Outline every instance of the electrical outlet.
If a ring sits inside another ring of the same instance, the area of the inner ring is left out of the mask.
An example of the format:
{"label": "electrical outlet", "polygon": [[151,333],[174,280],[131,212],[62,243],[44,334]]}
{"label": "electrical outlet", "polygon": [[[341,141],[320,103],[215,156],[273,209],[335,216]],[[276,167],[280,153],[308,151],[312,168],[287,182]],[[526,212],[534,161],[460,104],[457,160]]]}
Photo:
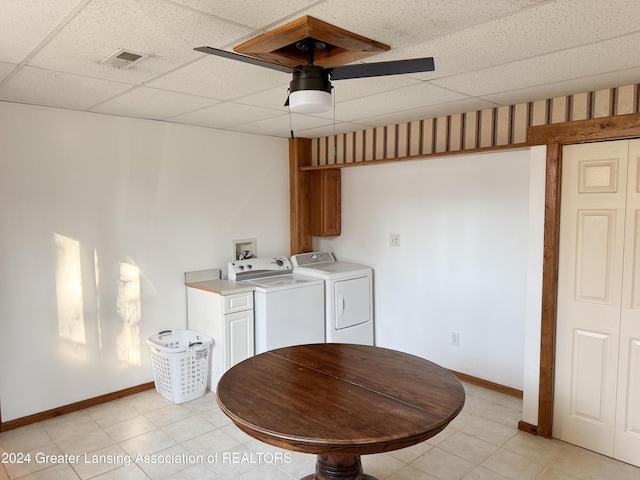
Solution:
{"label": "electrical outlet", "polygon": [[451,335],[451,345],[454,346],[459,346],[459,333],[455,332],[452,332]]}
{"label": "electrical outlet", "polygon": [[390,246],[400,246],[400,235],[398,234],[390,234]]}

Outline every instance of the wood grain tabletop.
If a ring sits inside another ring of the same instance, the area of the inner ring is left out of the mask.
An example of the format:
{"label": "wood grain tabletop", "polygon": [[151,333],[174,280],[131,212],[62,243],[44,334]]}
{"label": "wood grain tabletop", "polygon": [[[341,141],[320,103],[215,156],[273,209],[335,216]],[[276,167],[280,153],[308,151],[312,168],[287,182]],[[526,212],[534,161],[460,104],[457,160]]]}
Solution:
{"label": "wood grain tabletop", "polygon": [[270,351],[245,360],[225,373],[217,386],[217,396],[220,407],[242,431],[266,443],[290,450],[321,455],[358,455],[384,452],[406,447],[427,439],[441,431],[462,410],[465,399],[464,389],[458,379],[446,369],[419,357],[385,348],[347,344],[328,343],[288,347]]}

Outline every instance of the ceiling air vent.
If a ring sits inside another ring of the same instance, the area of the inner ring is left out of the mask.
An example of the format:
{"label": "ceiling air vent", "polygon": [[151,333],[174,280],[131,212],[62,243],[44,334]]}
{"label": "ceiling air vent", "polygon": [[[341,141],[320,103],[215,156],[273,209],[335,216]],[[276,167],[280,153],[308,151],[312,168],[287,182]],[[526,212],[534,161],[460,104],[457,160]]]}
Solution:
{"label": "ceiling air vent", "polygon": [[98,63],[102,64],[106,64],[111,65],[118,68],[125,69],[130,68],[150,56],[150,54],[138,53],[123,49],[118,49],[118,50]]}

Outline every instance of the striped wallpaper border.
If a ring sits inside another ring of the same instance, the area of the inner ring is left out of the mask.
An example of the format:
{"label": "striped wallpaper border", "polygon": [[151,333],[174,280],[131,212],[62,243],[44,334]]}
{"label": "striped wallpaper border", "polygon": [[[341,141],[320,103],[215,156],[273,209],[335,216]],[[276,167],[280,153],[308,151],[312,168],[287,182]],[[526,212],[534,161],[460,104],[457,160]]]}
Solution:
{"label": "striped wallpaper border", "polygon": [[624,86],[530,102],[421,120],[313,139],[311,147],[311,166],[361,164],[372,161],[400,159],[441,153],[460,152],[495,147],[525,145],[527,141],[527,131],[529,127],[570,121],[585,120],[623,114],[640,113],[640,83]]}

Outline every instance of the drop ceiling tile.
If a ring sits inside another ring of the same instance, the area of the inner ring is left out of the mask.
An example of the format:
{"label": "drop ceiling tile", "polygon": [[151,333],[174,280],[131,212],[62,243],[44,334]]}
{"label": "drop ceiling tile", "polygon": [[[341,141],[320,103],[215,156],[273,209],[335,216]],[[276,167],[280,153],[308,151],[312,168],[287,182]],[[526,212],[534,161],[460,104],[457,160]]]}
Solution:
{"label": "drop ceiling tile", "polygon": [[269,119],[256,121],[238,126],[233,128],[234,131],[262,135],[284,137],[289,137],[290,127],[289,114],[285,114]]}
{"label": "drop ceiling tile", "polygon": [[246,2],[217,1],[205,0],[174,0],[174,2],[205,12],[209,14],[258,29],[262,28],[282,19],[282,18],[302,16],[301,12],[298,16],[296,13],[317,2],[317,0],[282,0],[275,2],[272,0],[252,0],[248,6]]}
{"label": "drop ceiling tile", "polygon": [[[290,79],[288,74],[275,71],[265,68],[219,57],[198,53],[202,57],[197,61],[192,63],[148,83],[151,87],[166,89],[223,100],[232,99],[272,88],[279,85],[286,86]],[[283,90],[283,95],[286,100],[286,87]]]}
{"label": "drop ceiling tile", "polygon": [[367,78],[341,80],[332,82],[334,89],[334,97],[337,104],[354,99],[385,92],[422,83],[421,81],[408,75],[393,75],[391,76],[386,76]]}
{"label": "drop ceiling tile", "polygon": [[295,136],[296,132],[333,124],[332,120],[316,116],[306,115],[292,114],[291,118],[287,113],[273,118],[252,122],[234,127],[233,130],[249,133],[253,133],[265,135],[272,135],[284,137],[289,137],[292,128]]}
{"label": "drop ceiling tile", "polygon": [[90,109],[94,112],[116,115],[155,119],[163,119],[212,105],[217,101],[207,98],[145,87],[138,87],[114,98],[108,100]]}
{"label": "drop ceiling tile", "polygon": [[284,106],[287,97],[289,85],[288,86],[288,81],[274,88],[273,88],[249,95],[244,96],[234,99],[234,102],[248,105],[252,105],[277,110],[282,114],[288,114],[288,108]]}
{"label": "drop ceiling tile", "polygon": [[[306,130],[311,128],[315,128],[328,125],[332,126],[334,122],[332,118],[326,118],[316,115],[311,115],[291,114],[291,124],[292,124],[294,133],[298,131]],[[287,131],[291,130],[289,126],[286,130]]]}
{"label": "drop ceiling tile", "polygon": [[611,88],[619,86],[630,85],[637,83],[640,78],[640,67],[636,67],[630,69],[596,75],[582,78],[550,83],[545,85],[539,85],[534,88],[527,88],[490,95],[482,96],[485,100],[497,103],[503,105],[508,105],[564,96],[569,95]]}
{"label": "drop ceiling tile", "polygon": [[456,32],[517,12],[522,8],[532,5],[532,1],[486,0],[460,1],[453,2],[449,0],[432,0],[427,3],[419,0],[407,1],[397,1],[390,4],[388,0],[371,0],[364,2],[349,2],[348,10],[344,8],[344,0],[329,0],[309,9],[308,14],[358,34],[389,45],[393,48],[403,48],[435,38]]}
{"label": "drop ceiling tile", "polygon": [[385,114],[373,117],[369,117],[360,121],[373,127],[398,124],[413,121],[435,118],[466,112],[471,112],[499,106],[495,103],[487,100],[475,98],[468,98],[438,105],[428,106],[401,111],[395,113]]}
{"label": "drop ceiling tile", "polygon": [[362,119],[423,107],[446,103],[465,98],[465,95],[438,87],[425,82],[397,89],[371,96],[343,102],[336,105],[336,114],[339,119],[345,121],[358,121],[362,123]]}
{"label": "drop ceiling tile", "polygon": [[504,42],[502,47],[509,50],[520,48],[524,51],[533,50],[533,54],[555,51],[561,48],[569,48],[632,33],[638,30],[638,17],[640,13],[640,4],[635,0],[609,0],[605,2],[598,0],[574,0],[558,2],[545,2],[537,8],[526,10],[504,21],[498,21],[486,26],[494,29],[494,41],[491,46],[500,45],[494,42],[506,35],[509,39],[523,41],[521,45]]}
{"label": "drop ceiling tile", "polygon": [[[134,83],[140,83],[198,58],[203,54],[193,51],[194,47],[208,44],[217,45],[226,43],[248,33],[249,29],[225,22],[171,3],[149,0],[93,0],[50,42],[32,59],[32,65],[78,74]],[[134,52],[150,54],[149,58],[129,69],[120,69],[98,63],[121,47]]]}
{"label": "drop ceiling tile", "polygon": [[48,0],[39,2],[35,6],[33,2],[23,1],[3,1],[0,9],[0,61],[19,63],[53,31],[74,8],[79,0]]}
{"label": "drop ceiling tile", "polygon": [[457,114],[467,112],[473,112],[500,106],[500,105],[488,100],[480,98],[467,98],[455,101],[422,109],[425,115],[423,118],[435,118],[443,116]]}
{"label": "drop ceiling tile", "polygon": [[4,85],[0,89],[0,99],[24,103],[65,108],[78,110],[82,110],[101,102],[130,88],[131,85],[117,82],[86,77],[29,67],[25,67],[16,74]]}
{"label": "drop ceiling tile", "polygon": [[476,70],[572,48],[637,31],[637,20],[640,16],[640,2],[633,0],[613,0],[609,3],[598,0],[585,0],[580,2],[580,6],[574,2],[549,2],[491,22],[422,43],[417,43],[401,50],[393,50],[378,57],[379,61],[430,56],[434,56],[436,71],[417,75],[416,77],[424,80]]}
{"label": "drop ceiling tile", "polygon": [[319,138],[365,130],[371,127],[369,125],[347,122],[340,122],[335,124],[323,125],[319,127],[304,129],[306,130],[299,130],[295,133],[297,137],[306,138]]}
{"label": "drop ceiling tile", "polygon": [[546,55],[517,61],[494,67],[444,78],[435,79],[431,83],[474,96],[484,96],[506,91],[530,88],[555,82],[581,78],[603,73],[623,70],[640,65],[640,57],[636,54],[640,49],[640,33],[598,43],[561,51]]}
{"label": "drop ceiling tile", "polygon": [[171,120],[179,123],[183,123],[223,129],[234,126],[277,117],[282,115],[280,111],[227,102],[223,102],[212,106],[187,113],[174,116]]}

